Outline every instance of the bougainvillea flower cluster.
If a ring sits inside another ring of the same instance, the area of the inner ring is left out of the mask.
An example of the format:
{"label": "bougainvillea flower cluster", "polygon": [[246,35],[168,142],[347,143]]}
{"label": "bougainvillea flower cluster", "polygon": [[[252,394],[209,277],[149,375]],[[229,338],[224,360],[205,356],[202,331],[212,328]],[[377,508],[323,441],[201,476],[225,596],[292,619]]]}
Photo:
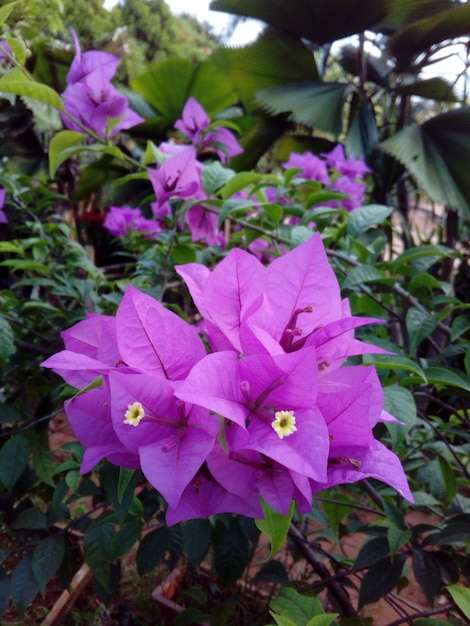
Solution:
{"label": "bougainvillea flower cluster", "polygon": [[[72,28],[71,31],[75,46],[75,55],[67,77],[67,87],[62,96],[65,109],[68,115],[62,114],[63,123],[70,129],[80,131],[84,127],[93,131],[101,137],[112,137],[120,131],[127,129],[142,123],[144,119],[129,108],[128,99],[118,91],[111,82],[120,61],[119,58],[102,51],[90,51],[82,53],[79,41],[75,32]],[[82,126],[73,121],[78,121]]]}
{"label": "bougainvillea flower cluster", "polygon": [[374,367],[344,364],[349,356],[380,350],[354,338],[354,329],[378,320],[351,316],[347,301],[341,299],[338,282],[328,262],[320,235],[315,236],[265,267],[250,253],[234,248],[212,271],[203,265],[191,264],[178,267],[204,320],[204,331],[211,349],[208,353],[196,329],[158,302],[129,285],[115,317],[92,315],[63,333],[65,349],[44,362],[75,388],[83,389],[98,379],[101,384],[75,396],[65,407],[70,421],[85,450],[82,471],[87,473],[104,457],[121,466],[140,469],[168,503],[167,523],[231,511],[262,518],[261,499],[285,515],[293,499],[304,513],[310,510],[313,493],[330,486],[372,477],[387,483],[408,499],[412,499],[399,458],[373,437],[376,423],[395,419],[383,410],[384,394]]}
{"label": "bougainvillea flower cluster", "polygon": [[344,147],[338,143],[331,152],[322,154],[318,156],[308,151],[301,154],[297,153],[291,153],[288,161],[283,164],[284,169],[299,168],[296,177],[317,181],[332,190],[348,195],[341,201],[333,200],[327,201],[326,206],[337,208],[344,207],[348,212],[363,205],[364,196],[367,187],[362,178],[371,171],[365,163],[362,158],[356,159],[352,157],[346,157]]}

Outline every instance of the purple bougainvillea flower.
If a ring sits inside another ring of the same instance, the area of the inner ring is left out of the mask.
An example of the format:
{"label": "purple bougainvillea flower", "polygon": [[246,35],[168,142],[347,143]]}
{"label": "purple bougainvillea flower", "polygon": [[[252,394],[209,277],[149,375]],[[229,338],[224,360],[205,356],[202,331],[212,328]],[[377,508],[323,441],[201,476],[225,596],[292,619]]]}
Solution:
{"label": "purple bougainvillea flower", "polygon": [[[206,410],[185,404],[174,397],[172,383],[166,379],[142,374],[127,374],[115,371],[110,374],[111,410],[115,431],[122,444],[139,456],[142,470],[147,478],[164,497],[170,506],[177,506],[183,492],[198,471],[213,447],[219,428],[218,419]],[[131,407],[140,412],[138,422],[129,421],[126,417]]]}
{"label": "purple bougainvillea flower", "polygon": [[65,410],[70,423],[76,436],[85,448],[85,452],[81,468],[81,473],[86,473],[92,470],[94,466],[106,457],[110,461],[121,466],[133,469],[140,468],[140,458],[120,442],[115,432],[111,417],[110,394],[107,381],[105,380],[102,388],[96,388],[74,398],[65,404]]}
{"label": "purple bougainvillea flower", "polygon": [[116,333],[120,357],[130,367],[175,381],[184,379],[189,373],[194,364],[207,355],[204,345],[195,329],[174,313],[166,309],[158,301],[129,285],[116,313]]}
{"label": "purple bougainvillea flower", "polygon": [[326,203],[326,206],[330,206],[338,208],[342,205],[348,212],[360,207],[363,203],[365,192],[367,188],[366,184],[359,181],[350,179],[346,176],[342,176],[332,183],[330,187],[332,191],[337,191],[348,195],[350,198],[345,198],[339,201],[335,200],[331,200]]}
{"label": "purple bougainvillea flower", "polygon": [[223,164],[227,163],[228,159],[243,153],[243,149],[233,133],[225,127],[220,126],[212,129],[205,135],[202,141],[202,148],[211,148],[216,153]]}
{"label": "purple bougainvillea flower", "polygon": [[190,97],[183,108],[182,118],[175,123],[174,127],[190,140],[194,147],[198,150],[210,148],[217,154],[222,163],[226,163],[228,157],[233,157],[243,152],[243,149],[238,142],[234,134],[228,129],[222,126],[214,126],[209,129],[210,119],[203,107],[195,98]]}
{"label": "purple bougainvillea flower", "polygon": [[190,97],[183,108],[182,119],[175,122],[174,127],[189,139],[196,147],[201,142],[202,135],[210,124],[210,119],[203,107],[195,98]]}
{"label": "purple bougainvillea flower", "polygon": [[110,81],[116,73],[120,60],[119,58],[102,51],[89,51],[82,54],[80,43],[75,30],[71,27],[70,30],[74,41],[75,51],[75,55],[67,76],[67,83],[71,85],[83,80],[95,72],[99,74],[101,79],[105,81]]}
{"label": "purple bougainvillea flower", "polygon": [[161,227],[157,221],[144,218],[139,208],[122,207],[110,206],[106,218],[102,224],[114,237],[123,237],[131,231],[145,233],[146,236],[151,236],[161,230]]}
{"label": "purple bougainvillea flower", "polygon": [[224,246],[226,242],[223,233],[219,231],[218,226],[218,215],[217,215],[206,210],[200,205],[191,206],[186,214],[186,222],[191,233],[191,237],[193,242],[204,240],[207,245],[214,246]]}
{"label": "purple bougainvillea flower", "polygon": [[199,518],[207,518],[213,515],[223,513],[234,513],[254,518],[263,518],[263,513],[258,495],[254,492],[249,499],[239,497],[227,491],[211,477],[201,473],[187,486],[177,506],[168,508],[166,515],[167,524],[172,525],[185,520]]}
{"label": "purple bougainvillea flower", "polygon": [[172,198],[185,199],[203,199],[205,196],[202,186],[201,177],[202,165],[197,161],[195,149],[189,146],[177,154],[166,159],[158,169],[149,169],[148,172],[156,197],[156,203],[152,203],[152,209],[154,213],[168,201]]}
{"label": "purple bougainvillea flower", "polygon": [[[142,123],[144,119],[128,108],[128,99],[120,93],[110,82],[116,71],[120,60],[116,57],[100,51],[91,51],[82,53],[75,31],[71,29],[76,51],[67,79],[68,85],[62,96],[66,112],[87,128],[97,133],[100,137],[113,136],[119,132]],[[81,131],[81,126],[70,119],[68,115],[62,114],[63,123],[70,129]]]}
{"label": "purple bougainvillea flower", "polygon": [[4,41],[0,41],[0,66],[7,70],[12,64],[12,60],[11,59],[14,55],[13,51],[11,47],[7,41],[3,40]]}
{"label": "purple bougainvillea flower", "polygon": [[1,187],[0,188],[0,223],[8,223],[8,219],[3,209],[5,203],[6,197],[6,189]]}
{"label": "purple bougainvillea flower", "polygon": [[363,159],[346,158],[346,157],[343,145],[337,144],[331,152],[323,154],[322,155],[326,160],[328,166],[335,169],[343,175],[351,179],[361,178],[367,173],[372,171],[365,163]]}
{"label": "purple bougainvillea flower", "polygon": [[301,172],[296,175],[311,180],[315,180],[326,185],[330,183],[330,178],[328,172],[327,165],[324,160],[309,151],[307,151],[301,154],[297,153],[291,153],[288,161],[281,166],[286,169],[293,168],[300,168]]}

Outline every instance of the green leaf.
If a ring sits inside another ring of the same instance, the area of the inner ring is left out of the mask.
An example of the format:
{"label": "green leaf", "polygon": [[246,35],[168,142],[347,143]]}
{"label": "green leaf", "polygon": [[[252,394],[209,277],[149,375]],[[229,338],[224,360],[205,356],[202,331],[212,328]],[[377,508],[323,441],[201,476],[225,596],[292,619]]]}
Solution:
{"label": "green leaf", "polygon": [[449,502],[457,495],[458,487],[457,483],[457,479],[454,471],[444,457],[440,456],[439,455],[438,460],[439,464],[446,489],[446,498]]}
{"label": "green leaf", "polygon": [[111,543],[110,554],[111,560],[116,560],[125,556],[140,539],[143,526],[141,519],[134,519],[122,527],[114,536]]}
{"label": "green leaf", "polygon": [[373,364],[379,369],[390,369],[394,371],[409,371],[419,376],[423,382],[427,384],[427,378],[425,373],[422,368],[418,366],[415,362],[405,357],[393,355],[375,355],[365,355],[363,358],[363,362],[368,365]]}
{"label": "green leaf", "polygon": [[287,7],[284,0],[259,0],[255,3],[251,0],[213,0],[210,5],[211,9],[218,11],[225,11],[234,14],[261,20],[281,31],[291,33],[297,37],[306,39],[320,45],[334,41],[367,30],[387,16],[388,3],[384,0],[375,0],[372,4],[366,0],[350,0],[346,3],[342,0],[315,0],[315,2],[305,2],[305,0],[290,0]]}
{"label": "green leaf", "polygon": [[430,314],[420,309],[412,307],[407,311],[406,318],[406,325],[408,332],[410,343],[410,351],[414,352],[423,340],[431,334],[437,326],[439,322],[439,315],[435,313]]}
{"label": "green leaf", "polygon": [[402,387],[396,386],[384,387],[384,409],[404,424],[399,424],[391,422],[385,422],[386,427],[391,436],[393,449],[396,449],[403,440],[407,433],[416,422],[417,414],[417,410],[413,396],[410,391]]}
{"label": "green leaf", "polygon": [[470,315],[460,315],[454,319],[451,328],[451,341],[454,341],[464,335],[470,331]]}
{"label": "green leaf", "polygon": [[[339,526],[343,519],[349,514],[351,501],[349,497],[343,494],[335,494],[335,499],[339,502],[323,502],[323,510],[334,533],[338,535]],[[339,503],[344,501],[344,505]]]}
{"label": "green leaf", "polygon": [[364,265],[362,266],[355,267],[348,271],[347,275],[342,284],[342,289],[350,289],[357,285],[361,285],[365,283],[379,281],[386,278],[386,274],[377,268],[370,265]]}
{"label": "green leaf", "polygon": [[170,532],[168,527],[162,526],[145,535],[140,543],[137,553],[136,558],[138,572],[141,576],[153,570],[163,559],[169,547],[170,539]]}
{"label": "green leaf", "polygon": [[10,356],[16,352],[16,348],[14,340],[14,333],[12,328],[10,324],[4,317],[0,315],[0,365],[4,365],[8,360]]}
{"label": "green leaf", "polygon": [[434,12],[431,16],[416,20],[405,26],[389,39],[388,47],[392,54],[400,59],[409,59],[418,53],[427,50],[432,46],[447,40],[468,36],[468,25],[470,21],[470,6],[466,4],[457,5],[446,10]]}
{"label": "green leaf", "polygon": [[392,557],[396,554],[398,550],[408,542],[411,538],[412,534],[411,530],[403,530],[396,527],[392,527],[387,529],[387,538],[391,553]]}
{"label": "green leaf", "polygon": [[357,237],[364,233],[368,229],[377,224],[382,224],[391,214],[394,208],[383,205],[373,204],[359,207],[350,213],[347,225],[347,233],[353,237]]}
{"label": "green leaf", "polygon": [[256,525],[260,531],[265,533],[269,537],[271,545],[270,556],[271,557],[281,548],[287,536],[294,510],[294,502],[292,501],[287,515],[283,515],[271,507],[268,503],[261,499],[261,503],[264,515],[264,519],[256,519],[255,521]]}
{"label": "green leaf", "polygon": [[119,504],[122,504],[124,494],[129,485],[133,479],[135,472],[136,471],[122,467],[119,468],[118,493],[118,500]]}
{"label": "green leaf", "polygon": [[12,12],[19,3],[18,1],[13,1],[4,6],[0,8],[0,24],[4,24]]}
{"label": "green leaf", "polygon": [[186,521],[183,528],[183,547],[184,551],[187,556],[192,567],[197,567],[204,556],[208,551],[210,547],[211,531],[211,526],[208,519],[195,519]]}
{"label": "green leaf", "polygon": [[459,100],[454,91],[452,84],[440,77],[434,77],[423,80],[418,80],[404,81],[404,83],[394,87],[394,92],[398,94],[413,95],[438,101],[454,102],[458,102]]}
{"label": "green leaf", "polygon": [[90,524],[85,533],[83,546],[85,559],[95,577],[105,589],[109,589],[110,585],[111,563],[111,549],[113,538],[115,534],[114,527],[110,524],[105,522],[101,519],[96,519]]}
{"label": "green leaf", "polygon": [[459,585],[449,585],[444,588],[451,594],[452,598],[459,608],[464,614],[468,618],[470,619],[470,589],[466,587]]}
{"label": "green leaf", "polygon": [[24,435],[20,434],[12,437],[4,444],[0,451],[0,482],[10,491],[22,474],[28,463],[29,448],[27,439]]}
{"label": "green leaf", "polygon": [[235,174],[234,170],[224,167],[220,162],[216,161],[208,165],[204,166],[201,177],[204,189],[208,197],[215,194],[215,193],[229,181],[230,181]]}
{"label": "green leaf", "polygon": [[215,571],[223,586],[229,586],[235,583],[242,574],[249,563],[252,554],[250,543],[240,524],[239,518],[232,517],[228,527],[219,537],[214,548],[213,554]]}
{"label": "green leaf", "polygon": [[307,622],[306,626],[329,626],[340,614],[331,613],[327,615],[321,615],[313,617]]}
{"label": "green leaf", "polygon": [[16,530],[25,529],[41,529],[43,530],[48,529],[48,523],[45,513],[40,509],[36,507],[31,507],[21,512],[14,520],[11,525],[12,528]]}
{"label": "green leaf", "polygon": [[424,592],[430,605],[432,606],[436,595],[441,585],[441,577],[439,563],[432,553],[425,550],[413,550],[412,557],[413,572],[418,583]]}
{"label": "green leaf", "polygon": [[82,144],[86,137],[83,133],[70,130],[63,130],[55,135],[52,139],[49,145],[49,170],[51,178],[53,178],[59,166],[74,154],[70,152],[70,149]]}
{"label": "green leaf", "polygon": [[47,584],[57,571],[61,564],[65,553],[65,546],[64,535],[57,534],[41,540],[33,552],[32,565],[32,569],[41,591],[44,592]]}
{"label": "green leaf", "polygon": [[292,247],[296,247],[300,245],[311,238],[314,233],[312,229],[306,226],[299,225],[293,227],[290,234],[291,236],[291,243]]}
{"label": "green leaf", "polygon": [[11,595],[16,609],[21,617],[25,612],[39,591],[39,587],[32,569],[32,553],[21,560],[17,565],[11,576]]}
{"label": "green leaf", "polygon": [[298,626],[298,624],[296,623],[284,616],[276,614],[277,613],[270,612],[271,616],[273,617],[276,622],[277,626]]}
{"label": "green leaf", "polygon": [[40,101],[50,105],[60,110],[65,111],[65,109],[61,98],[57,92],[44,84],[38,83],[28,78],[18,68],[13,68],[0,79],[0,92],[9,93],[21,96],[26,96]]}
{"label": "green leaf", "polygon": [[269,607],[280,616],[284,617],[291,621],[296,626],[306,625],[311,618],[325,615],[321,602],[315,597],[301,594],[291,587],[282,587],[277,597],[272,600]]}
{"label": "green leaf", "polygon": [[411,248],[400,254],[393,262],[393,271],[398,272],[403,270],[403,266],[423,258],[429,257],[429,264],[434,263],[434,260],[450,256],[455,254],[454,250],[441,245],[423,245],[417,247]]}
{"label": "green leaf", "polygon": [[466,106],[438,115],[420,125],[411,125],[400,131],[378,145],[379,148],[399,160],[403,164],[422,186],[431,199],[459,211],[468,219],[470,215],[470,182],[465,165],[470,153],[470,107]]}
{"label": "green leaf", "polygon": [[40,480],[52,487],[55,488],[55,483],[53,478],[54,466],[52,459],[49,434],[47,428],[36,429],[31,431],[31,443],[33,458],[33,467]]}
{"label": "green leaf", "polygon": [[359,609],[367,604],[375,602],[392,591],[400,579],[405,562],[406,556],[399,554],[392,561],[389,556],[370,568],[363,578],[359,596]]}
{"label": "green leaf", "polygon": [[380,537],[375,537],[366,541],[361,547],[354,563],[354,569],[361,569],[376,564],[386,557],[390,553],[390,548],[388,540],[385,536],[378,536]]}
{"label": "green leaf", "polygon": [[171,257],[173,261],[177,264],[183,264],[196,262],[196,251],[194,245],[186,244],[179,243],[172,248],[171,253]]}
{"label": "green leaf", "polygon": [[459,388],[470,393],[470,377],[457,370],[447,367],[446,368],[438,366],[432,366],[425,369],[425,374],[429,383],[440,389],[447,387],[447,386]]}
{"label": "green leaf", "polygon": [[233,196],[233,194],[239,191],[243,190],[253,184],[263,180],[263,178],[260,174],[253,172],[241,172],[236,174],[225,184],[221,190],[221,194],[223,199],[225,200]]}
{"label": "green leaf", "polygon": [[342,132],[343,120],[342,114],[345,101],[349,94],[355,91],[356,87],[348,83],[329,83],[321,81],[307,81],[309,82],[280,85],[266,88],[256,92],[256,100],[272,115],[277,115],[281,113],[289,113],[288,119],[297,123],[304,124],[312,128],[317,128],[336,137]]}
{"label": "green leaf", "polygon": [[24,41],[21,39],[6,36],[5,40],[10,46],[12,50],[14,56],[20,65],[24,65],[26,59],[27,53],[27,48]]}

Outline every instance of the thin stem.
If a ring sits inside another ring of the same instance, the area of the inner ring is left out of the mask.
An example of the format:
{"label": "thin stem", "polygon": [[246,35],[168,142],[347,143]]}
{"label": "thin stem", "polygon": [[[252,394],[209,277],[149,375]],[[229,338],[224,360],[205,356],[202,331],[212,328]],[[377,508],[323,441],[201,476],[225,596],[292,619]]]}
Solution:
{"label": "thin stem", "polygon": [[441,607],[436,608],[422,611],[416,613],[399,619],[387,625],[389,626],[399,626],[406,623],[412,624],[414,620],[447,612],[455,608],[453,604],[448,604]]}
{"label": "thin stem", "polygon": [[[324,581],[331,579],[331,574],[327,567],[322,562],[318,560],[315,554],[306,538],[298,529],[294,524],[290,524],[289,535],[318,576]],[[344,616],[353,617],[358,617],[357,613],[344,590],[336,581],[325,582],[326,586],[336,600],[342,611]]]}

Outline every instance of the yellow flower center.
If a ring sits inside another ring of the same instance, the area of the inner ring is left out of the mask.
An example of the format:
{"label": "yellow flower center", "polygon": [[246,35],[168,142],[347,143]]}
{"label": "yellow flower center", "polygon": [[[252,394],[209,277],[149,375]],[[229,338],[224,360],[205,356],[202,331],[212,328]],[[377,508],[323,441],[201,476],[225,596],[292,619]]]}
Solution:
{"label": "yellow flower center", "polygon": [[294,411],[284,411],[277,411],[275,414],[275,418],[271,424],[273,428],[279,437],[281,439],[294,433],[297,429],[295,425],[296,419],[294,415]]}
{"label": "yellow flower center", "polygon": [[132,404],[127,406],[127,410],[125,413],[125,418],[124,423],[137,427],[142,419],[144,418],[145,414],[144,408],[140,402],[135,402]]}

